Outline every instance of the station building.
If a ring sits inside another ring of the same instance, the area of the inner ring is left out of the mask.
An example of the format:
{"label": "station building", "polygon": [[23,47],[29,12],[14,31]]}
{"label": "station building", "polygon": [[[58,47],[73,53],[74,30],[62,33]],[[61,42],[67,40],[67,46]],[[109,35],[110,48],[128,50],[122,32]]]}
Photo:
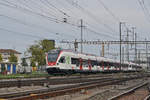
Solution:
{"label": "station building", "polygon": [[16,74],[17,73],[19,68],[17,63],[13,63],[5,62],[0,62],[0,73],[3,74]]}
{"label": "station building", "polygon": [[[0,53],[2,56],[2,62],[0,62],[0,73],[3,74],[16,74],[19,68],[18,69],[18,65],[22,64],[21,63],[21,53],[15,50],[11,49],[0,49]],[[18,62],[17,63],[11,62],[9,62],[9,58],[12,53],[17,57]]]}

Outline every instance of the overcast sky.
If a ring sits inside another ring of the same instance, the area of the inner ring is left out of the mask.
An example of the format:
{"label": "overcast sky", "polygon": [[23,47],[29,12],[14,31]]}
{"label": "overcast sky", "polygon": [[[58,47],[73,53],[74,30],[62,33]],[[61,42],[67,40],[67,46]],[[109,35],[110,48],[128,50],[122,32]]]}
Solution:
{"label": "overcast sky", "polygon": [[[15,49],[23,53],[29,46],[35,43],[34,41],[44,39],[53,39],[57,41],[57,46],[65,48],[69,48],[68,44],[60,44],[59,42],[62,40],[66,40],[73,41],[76,39],[80,40],[80,28],[76,26],[80,26],[80,19],[83,19],[84,30],[83,31],[84,40],[115,40],[119,39],[119,21],[126,22],[126,26],[130,29],[132,27],[136,27],[136,31],[138,35],[138,40],[144,40],[145,38],[149,39],[150,25],[150,1],[146,0],[0,0],[0,48],[8,48]],[[84,45],[84,52],[93,54],[100,55],[100,46],[96,45],[97,46],[90,46]],[[109,48],[111,52],[119,52],[117,46],[110,46]],[[63,23],[63,18],[67,18],[67,23]],[[123,35],[125,35],[125,29],[123,26]],[[129,38],[132,39],[132,36]],[[108,50],[108,45],[107,48]]]}

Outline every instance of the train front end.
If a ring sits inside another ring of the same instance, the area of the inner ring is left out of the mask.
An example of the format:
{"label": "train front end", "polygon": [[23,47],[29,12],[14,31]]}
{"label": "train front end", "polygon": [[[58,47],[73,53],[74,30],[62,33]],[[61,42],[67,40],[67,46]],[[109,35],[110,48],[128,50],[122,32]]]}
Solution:
{"label": "train front end", "polygon": [[49,74],[59,73],[60,71],[59,66],[57,64],[58,60],[61,50],[58,50],[57,49],[49,51],[46,55],[46,61],[47,65],[46,69]]}

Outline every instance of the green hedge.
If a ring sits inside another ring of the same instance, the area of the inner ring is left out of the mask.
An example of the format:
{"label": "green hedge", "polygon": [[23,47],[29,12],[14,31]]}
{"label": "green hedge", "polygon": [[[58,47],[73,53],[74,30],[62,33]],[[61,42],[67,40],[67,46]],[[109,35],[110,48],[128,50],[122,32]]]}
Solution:
{"label": "green hedge", "polygon": [[10,79],[23,78],[34,78],[43,77],[50,76],[46,73],[40,72],[33,72],[30,74],[16,74],[4,75],[0,74],[0,79]]}

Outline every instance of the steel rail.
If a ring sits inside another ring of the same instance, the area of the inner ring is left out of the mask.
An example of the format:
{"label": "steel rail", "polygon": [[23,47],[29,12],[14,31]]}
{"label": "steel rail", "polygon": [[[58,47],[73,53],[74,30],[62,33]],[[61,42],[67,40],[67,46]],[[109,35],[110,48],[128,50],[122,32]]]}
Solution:
{"label": "steel rail", "polygon": [[149,84],[150,83],[146,82],[142,84],[141,84],[138,86],[133,88],[128,91],[122,93],[107,100],[118,100],[118,99],[123,97],[132,93],[134,93],[135,90],[136,92],[136,90],[145,86]]}
{"label": "steel rail", "polygon": [[30,90],[30,91],[16,92],[10,93],[0,94],[0,98],[7,98],[18,97],[19,96],[32,94],[43,93],[52,91],[61,90],[67,88],[77,87],[87,85],[93,84],[94,82],[94,84],[102,82],[106,82],[118,80],[119,79],[114,79],[110,78],[106,80],[105,79],[101,80],[94,81],[81,83],[73,85],[68,86],[64,86],[56,88],[52,88],[42,89]]}
{"label": "steel rail", "polygon": [[145,100],[150,100],[150,95],[148,95],[148,96],[143,99]]}
{"label": "steel rail", "polygon": [[104,80],[104,79],[106,80],[110,77],[103,77],[93,78],[95,77],[91,78],[85,78],[79,77],[81,78],[66,78],[52,79],[45,79],[31,80],[22,80],[8,81],[1,81],[0,84],[0,88],[3,88],[8,87],[6,88],[11,87],[15,87],[30,86],[34,86],[32,85],[37,86],[43,86],[45,83],[51,85],[66,84],[79,83],[83,82],[87,81],[86,82],[90,81],[94,80],[92,81],[96,80],[94,81],[99,80]]}
{"label": "steel rail", "polygon": [[[30,79],[26,79],[22,78],[24,79],[21,78],[13,80],[0,80],[0,88],[16,87],[27,86],[32,86],[30,85],[34,86],[32,85],[37,86],[42,86],[46,83],[49,83],[50,85],[57,84],[67,84],[65,83],[70,84],[74,83],[72,82],[76,83],[79,83],[80,81],[82,82],[89,78],[93,78],[93,79],[97,77],[97,78],[101,79],[99,78],[106,78],[111,77],[119,74],[115,74],[111,75],[113,74],[109,74],[105,75],[101,74],[99,75],[91,75],[83,76],[79,76],[73,77],[75,76],[71,77],[73,76],[69,77],[50,77],[42,78],[36,79],[38,78]],[[130,75],[134,75],[132,74],[122,74],[126,76]],[[77,81],[74,81],[75,80]]]}
{"label": "steel rail", "polygon": [[[54,97],[60,95],[62,95],[68,93],[74,93],[82,90],[83,89],[90,89],[92,88],[105,86],[110,85],[117,84],[122,82],[131,80],[141,78],[143,77],[133,77],[131,78],[123,78],[125,79],[121,78],[117,79],[112,79],[108,81],[101,80],[101,81],[93,83],[88,83],[77,85],[66,87],[61,87],[61,90],[60,88],[58,89],[54,89],[54,91],[50,90],[51,91],[41,92],[41,91],[34,93],[33,92],[27,93],[29,94],[25,96],[25,95],[20,96],[22,97],[17,96],[16,98],[11,98],[11,100],[27,100],[42,99],[48,97]],[[36,94],[34,95],[29,95],[31,94]]]}

